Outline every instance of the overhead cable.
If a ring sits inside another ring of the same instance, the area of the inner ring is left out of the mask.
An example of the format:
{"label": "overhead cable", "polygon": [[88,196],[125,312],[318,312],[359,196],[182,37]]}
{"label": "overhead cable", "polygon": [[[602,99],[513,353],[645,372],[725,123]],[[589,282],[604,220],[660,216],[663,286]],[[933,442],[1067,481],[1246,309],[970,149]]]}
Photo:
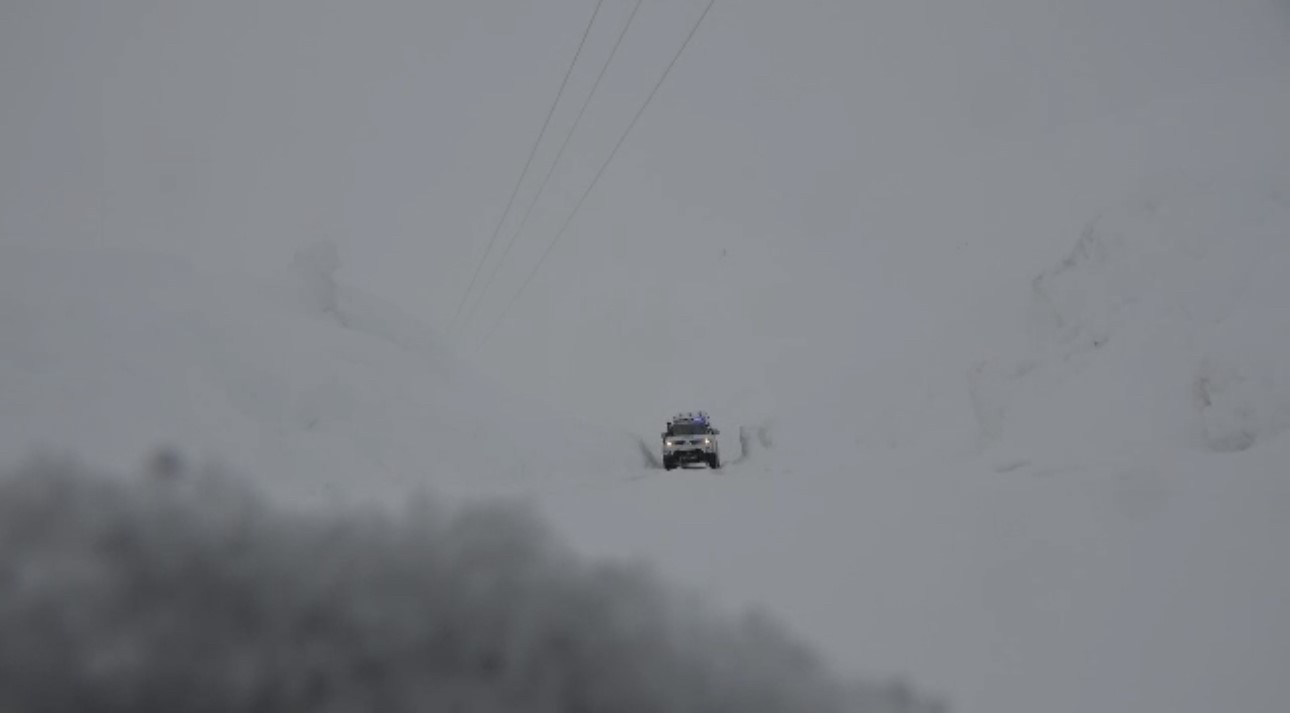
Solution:
{"label": "overhead cable", "polygon": [[520,295],[526,290],[554,247],[567,230],[583,203],[634,127],[671,71],[716,0],[709,0],[703,12],[655,85],[610,153],[593,178],[555,237],[548,245],[522,285],[513,295],[479,345],[476,351],[486,345],[503,322]]}
{"label": "overhead cable", "polygon": [[466,321],[472,319],[494,281],[501,265],[506,259],[527,222],[530,215],[540,198],[593,97],[630,27],[643,0],[637,0],[614,45],[593,84],[576,117],[565,137],[533,198],[528,205],[517,228],[511,235],[509,241],[484,282],[471,309],[467,312]]}
{"label": "overhead cable", "polygon": [[597,0],[593,13],[583,33],[577,49],[563,79],[536,140],[511,194],[502,215],[483,255],[473,274],[454,315],[452,325],[454,329],[469,295],[474,286],[482,268],[490,254],[517,194],[549,125],[551,119],[559,102],[603,2],[603,0]]}

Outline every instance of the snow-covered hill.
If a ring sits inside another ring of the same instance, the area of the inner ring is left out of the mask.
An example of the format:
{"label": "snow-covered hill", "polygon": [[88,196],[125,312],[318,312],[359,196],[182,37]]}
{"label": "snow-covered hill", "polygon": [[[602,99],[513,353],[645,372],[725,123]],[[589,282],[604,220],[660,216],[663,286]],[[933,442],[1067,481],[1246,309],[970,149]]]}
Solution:
{"label": "snow-covered hill", "polygon": [[434,335],[394,308],[336,281],[339,259],[333,245],[306,245],[272,282],[206,271],[179,258],[108,249],[0,249],[0,402],[5,403],[0,449],[12,460],[40,448],[67,452],[103,469],[130,469],[154,449],[172,448],[193,458],[210,458],[263,478],[299,498],[402,498],[407,487],[429,487],[446,494],[506,492],[580,480],[613,479],[640,467],[633,438],[504,394],[455,361]]}
{"label": "snow-covered hill", "polygon": [[[1089,221],[1065,257],[1033,278],[1029,296],[1029,345],[1006,359],[984,360],[973,374],[972,391],[984,439],[996,450],[1043,454],[1069,463],[1109,460],[1125,452],[1151,453],[1174,452],[1202,457],[1205,452],[1231,453],[1276,444],[1290,427],[1290,315],[1290,292],[1283,277],[1290,268],[1290,174],[1279,176],[1220,176],[1156,188],[1128,197]],[[1096,454],[1087,453],[1089,443],[1099,446]]]}
{"label": "snow-covered hill", "polygon": [[[1290,696],[1281,672],[1290,658],[1290,574],[1281,551],[1290,534],[1281,512],[1290,500],[1290,370],[1290,201],[1290,178],[1276,162],[1249,162],[1247,171],[1211,170],[1205,178],[1157,182],[1094,213],[1034,270],[995,270],[975,298],[934,315],[897,300],[856,302],[859,316],[797,327],[813,337],[787,348],[760,388],[773,409],[748,409],[759,436],[747,461],[717,476],[700,471],[597,492],[553,494],[541,499],[552,516],[595,552],[627,552],[662,562],[679,579],[696,582],[720,601],[761,603],[785,614],[837,657],[868,670],[917,672],[964,710],[1277,711]],[[875,299],[903,292],[884,282],[854,289]],[[884,324],[885,310],[927,323]],[[881,338],[870,340],[866,324],[877,324]],[[796,310],[783,303],[776,322]]]}

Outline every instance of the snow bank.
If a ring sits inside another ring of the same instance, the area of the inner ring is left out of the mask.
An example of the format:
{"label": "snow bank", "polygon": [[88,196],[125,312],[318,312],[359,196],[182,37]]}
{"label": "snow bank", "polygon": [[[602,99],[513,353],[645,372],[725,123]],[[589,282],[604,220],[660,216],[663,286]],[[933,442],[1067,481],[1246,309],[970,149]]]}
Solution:
{"label": "snow bank", "polygon": [[237,480],[175,468],[126,482],[63,464],[41,463],[10,473],[0,482],[0,708],[8,710],[148,711],[217,710],[223,711],[450,710],[493,711],[862,711],[904,713],[942,710],[904,685],[840,681],[809,651],[762,616],[725,620],[670,591],[650,574],[634,566],[577,559],[524,510],[482,504],[450,512],[424,500],[395,518],[371,513],[293,514],[273,508]]}

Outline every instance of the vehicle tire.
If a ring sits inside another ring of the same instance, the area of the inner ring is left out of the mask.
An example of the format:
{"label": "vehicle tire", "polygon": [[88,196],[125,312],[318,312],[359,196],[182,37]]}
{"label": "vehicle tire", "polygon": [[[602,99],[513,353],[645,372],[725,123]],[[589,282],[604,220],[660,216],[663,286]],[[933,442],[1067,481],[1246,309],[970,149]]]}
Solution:
{"label": "vehicle tire", "polygon": [[664,456],[663,463],[664,469],[669,471],[675,469],[676,465],[673,459]]}
{"label": "vehicle tire", "polygon": [[714,453],[709,457],[708,461],[710,468],[714,470],[717,470],[721,468],[721,464],[719,454]]}

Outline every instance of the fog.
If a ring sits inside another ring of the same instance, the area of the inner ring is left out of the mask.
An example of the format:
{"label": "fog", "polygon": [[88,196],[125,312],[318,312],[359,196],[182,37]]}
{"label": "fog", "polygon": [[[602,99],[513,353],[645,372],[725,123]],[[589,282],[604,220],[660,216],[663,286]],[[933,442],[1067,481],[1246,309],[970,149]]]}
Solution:
{"label": "fog", "polygon": [[0,486],[0,703],[6,710],[199,711],[469,710],[474,711],[839,711],[909,713],[941,711],[937,701],[924,701],[899,681],[880,685],[841,679],[765,617],[723,618],[660,583],[646,567],[577,558],[524,509],[500,504],[446,511],[430,500],[415,501],[396,516],[360,510],[309,516],[274,509],[243,481],[219,472],[193,470],[163,454],[150,470],[122,479],[65,462],[37,462],[3,475]]}

